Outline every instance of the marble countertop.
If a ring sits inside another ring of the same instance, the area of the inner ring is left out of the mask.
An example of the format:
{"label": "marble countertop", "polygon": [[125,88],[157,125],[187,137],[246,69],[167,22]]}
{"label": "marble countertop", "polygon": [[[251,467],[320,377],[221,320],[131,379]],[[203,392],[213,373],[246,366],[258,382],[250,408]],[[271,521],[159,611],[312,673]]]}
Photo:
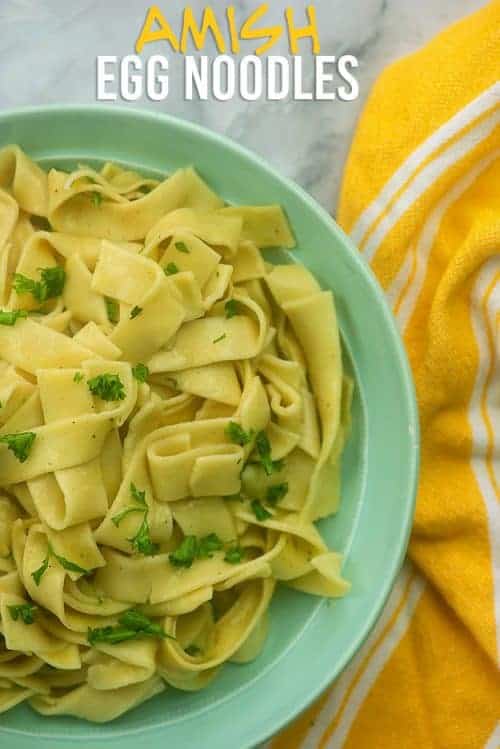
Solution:
{"label": "marble countertop", "polygon": [[[322,55],[354,54],[359,60],[358,77],[361,96],[355,101],[266,101],[246,102],[239,98],[228,101],[184,101],[181,86],[173,86],[168,99],[159,103],[143,100],[125,105],[145,107],[186,118],[225,134],[262,155],[284,174],[296,180],[329,210],[334,210],[344,163],[357,119],[374,80],[388,63],[418,48],[448,24],[476,10],[485,3],[479,0],[315,0]],[[130,55],[150,3],[140,0],[70,0],[0,0],[0,110],[22,106],[56,103],[92,103],[96,101],[95,60],[97,55]],[[304,19],[305,0],[274,1],[267,20],[282,22],[285,5],[294,7],[297,23]],[[252,0],[235,0],[231,3],[210,3],[222,14],[226,6],[232,4],[243,19],[260,4]],[[159,5],[174,28],[179,28],[179,20],[184,4],[159,1]],[[147,53],[170,54],[165,43],[146,47]],[[193,0],[188,4],[199,13],[210,2],[203,0]],[[272,54],[287,54],[284,44],[274,49]],[[172,67],[181,64],[180,56],[174,54]],[[312,56],[308,53],[303,55],[311,63]]]}

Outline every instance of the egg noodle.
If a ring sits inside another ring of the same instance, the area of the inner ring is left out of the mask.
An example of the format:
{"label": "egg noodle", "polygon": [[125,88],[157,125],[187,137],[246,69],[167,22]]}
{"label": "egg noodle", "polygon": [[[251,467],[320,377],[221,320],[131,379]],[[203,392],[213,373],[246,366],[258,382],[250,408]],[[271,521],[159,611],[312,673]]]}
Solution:
{"label": "egg noodle", "polygon": [[302,265],[270,265],[261,254],[262,247],[293,247],[295,241],[280,206],[229,207],[188,167],[159,182],[107,162],[99,172],[83,165],[70,174],[53,169],[46,173],[15,145],[0,150],[0,712],[26,701],[42,715],[67,714],[98,722],[109,721],[170,686],[187,691],[205,688],[226,661],[243,663],[257,656],[266,638],[268,608],[277,582],[310,594],[335,597],[349,589],[340,572],[341,556],[328,549],[314,522],[337,511],[339,495],[339,460],[348,426],[351,385],[343,373],[333,298]]}

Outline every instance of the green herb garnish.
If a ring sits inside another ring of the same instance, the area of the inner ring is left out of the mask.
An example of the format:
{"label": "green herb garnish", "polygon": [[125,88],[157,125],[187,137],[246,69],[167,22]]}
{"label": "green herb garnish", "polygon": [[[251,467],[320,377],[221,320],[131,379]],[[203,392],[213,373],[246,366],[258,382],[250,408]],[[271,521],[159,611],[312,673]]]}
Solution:
{"label": "green herb garnish", "polygon": [[174,245],[176,249],[180,252],[188,254],[190,253],[190,251],[185,243],[181,241],[177,241]]}
{"label": "green herb garnish", "polygon": [[144,512],[143,507],[127,507],[119,513],[111,518],[112,521],[115,526],[118,527],[122,520],[127,516],[132,513],[139,512]]}
{"label": "green herb garnish", "polygon": [[132,537],[128,539],[131,543],[134,549],[145,556],[153,556],[159,552],[159,545],[151,540],[148,521],[148,512],[146,509],[143,520],[136,534]]}
{"label": "green herb garnish", "polygon": [[[195,535],[189,535],[184,538],[182,542],[176,550],[169,554],[169,560],[172,566],[190,568],[195,560],[200,559],[212,558],[214,553],[224,549],[224,542],[215,533],[211,533],[198,539]],[[226,554],[232,555],[230,549]]]}
{"label": "green herb garnish", "polygon": [[23,623],[28,625],[34,623],[37,606],[30,604],[22,604],[18,605],[8,605],[8,609],[13,620],[17,621],[20,617]]}
{"label": "green herb garnish", "polygon": [[191,655],[189,656],[194,656],[198,655],[202,653],[201,649],[196,645],[194,644],[190,644],[184,649],[186,654]]}
{"label": "green herb garnish", "polygon": [[117,644],[126,641],[143,637],[151,637],[163,639],[167,638],[172,639],[176,639],[165,632],[161,626],[136,610],[132,609],[121,615],[118,619],[118,625],[98,628],[88,628],[87,640],[92,645],[99,643]]}
{"label": "green herb garnish", "polygon": [[236,564],[241,562],[244,556],[245,552],[243,548],[238,544],[227,549],[226,553],[223,560],[231,564]]}
{"label": "green herb garnish", "polygon": [[36,585],[39,586],[41,579],[48,568],[50,557],[53,556],[56,560],[65,570],[81,574],[88,574],[90,570],[83,568],[75,563],[56,553],[53,549],[50,543],[47,544],[47,554],[40,567],[31,574]]}
{"label": "green herb garnish", "polygon": [[49,552],[65,570],[76,573],[81,574],[88,574],[89,570],[82,567],[60,555],[55,552],[49,544]]}
{"label": "green herb garnish", "polygon": [[166,275],[171,275],[176,274],[180,271],[178,267],[174,262],[170,262],[164,267],[164,271]]}
{"label": "green herb garnish", "polygon": [[13,326],[18,319],[25,318],[29,315],[26,310],[0,310],[0,324],[8,326]]}
{"label": "green herb garnish", "polygon": [[100,191],[94,191],[90,193],[90,197],[92,204],[96,207],[100,207],[103,201],[103,197]]}
{"label": "green herb garnish", "polygon": [[45,573],[49,565],[49,552],[38,569],[31,573],[33,579],[36,585],[39,586],[42,577]]}
{"label": "green herb garnish", "polygon": [[224,545],[220,538],[214,532],[201,538],[198,542],[196,557],[200,559],[203,558],[212,558],[214,552],[222,549]]}
{"label": "green herb garnish", "polygon": [[238,301],[234,299],[230,299],[224,304],[225,316],[229,319],[240,314],[240,305]]}
{"label": "green herb garnish", "polygon": [[132,368],[132,375],[138,382],[142,383],[146,381],[149,376],[149,370],[147,366],[142,363],[139,363]]}
{"label": "green herb garnish", "polygon": [[255,516],[258,521],[265,521],[271,517],[271,513],[268,512],[259,500],[255,499],[251,503],[251,508]]}
{"label": "green herb garnish", "polygon": [[223,334],[217,338],[213,340],[214,345],[216,343],[217,343],[226,338],[226,333]]}
{"label": "green herb garnish", "polygon": [[243,446],[249,443],[253,438],[253,430],[250,430],[250,432],[245,432],[241,426],[236,422],[230,421],[225,429],[225,433],[230,440],[238,445]]}
{"label": "green herb garnish", "polygon": [[138,490],[134,483],[130,483],[130,491],[132,498],[141,506],[137,507],[133,506],[126,508],[112,518],[113,523],[117,528],[125,517],[134,512],[144,512],[142,521],[135,535],[127,540],[131,542],[136,551],[146,556],[153,556],[159,551],[159,545],[152,542],[149,529],[148,520],[148,513],[149,509],[146,500],[146,492]]}
{"label": "green herb garnish", "polygon": [[108,320],[112,323],[117,323],[119,319],[119,304],[113,299],[106,297],[105,300],[106,309]]}
{"label": "green herb garnish", "polygon": [[36,437],[35,432],[18,432],[20,433],[7,434],[0,436],[0,442],[7,444],[9,450],[13,452],[16,458],[22,463],[26,461]]}
{"label": "green herb garnish", "polygon": [[273,485],[268,487],[266,494],[266,501],[273,506],[277,504],[288,492],[288,485],[287,481],[282,483]]}
{"label": "green herb garnish", "polygon": [[83,381],[84,377],[83,373],[79,372],[76,372],[73,378],[73,381],[76,383],[80,383]]}
{"label": "green herb garnish", "polygon": [[143,310],[144,309],[136,305],[133,308],[130,312],[130,316],[129,314],[130,319],[133,319],[137,317]]}
{"label": "green herb garnish", "polygon": [[256,436],[256,440],[255,442],[260,461],[267,475],[271,475],[274,471],[281,470],[283,464],[278,461],[273,461],[271,457],[271,449],[268,437],[264,431],[260,431]]}
{"label": "green herb garnish", "polygon": [[63,267],[59,266],[38,269],[41,271],[41,281],[36,281],[18,273],[14,274],[14,278],[13,287],[18,295],[29,293],[41,304],[49,299],[57,297],[61,295],[64,288],[66,277],[66,273]]}
{"label": "green herb garnish", "polygon": [[94,395],[99,397],[103,400],[108,401],[114,401],[123,400],[125,396],[124,386],[117,374],[104,373],[106,374],[101,374],[87,381],[90,392]]}
{"label": "green herb garnish", "polygon": [[146,499],[146,490],[141,491],[137,489],[133,481],[130,485],[130,492],[134,500],[140,504],[146,507],[147,506]]}
{"label": "green herb garnish", "polygon": [[188,568],[191,567],[196,557],[197,549],[198,545],[196,536],[192,535],[188,535],[183,540],[179,547],[173,552],[169,554],[169,560],[172,565],[178,567],[184,567]]}

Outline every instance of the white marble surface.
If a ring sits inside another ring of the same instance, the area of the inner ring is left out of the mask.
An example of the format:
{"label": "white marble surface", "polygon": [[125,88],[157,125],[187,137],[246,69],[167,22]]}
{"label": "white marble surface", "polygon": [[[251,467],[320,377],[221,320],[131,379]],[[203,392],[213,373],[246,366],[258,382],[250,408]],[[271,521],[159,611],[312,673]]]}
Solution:
{"label": "white marble surface", "polygon": [[[480,8],[484,3],[478,0],[316,0],[322,55],[353,53],[359,60],[360,97],[356,102],[244,101],[238,98],[226,103],[215,101],[184,101],[181,85],[173,85],[168,99],[160,104],[146,100],[126,106],[142,106],[169,113],[200,123],[225,134],[261,154],[283,173],[299,182],[329,210],[334,209],[344,162],[355,127],[356,120],[375,78],[389,62],[418,48],[446,25]],[[0,0],[0,109],[52,103],[95,103],[95,57],[100,54],[123,56],[131,53],[149,3],[138,0]],[[228,4],[235,5],[237,18],[244,18],[260,4],[255,0],[235,0],[231,2],[192,0],[188,4],[198,11],[210,4],[222,13]],[[269,19],[281,23],[285,6],[294,6],[297,23],[304,18],[305,0],[273,0]],[[185,3],[159,0],[158,4],[176,30]],[[171,55],[166,44],[146,46],[146,51],[170,55],[172,79],[182,63],[179,56]],[[286,54],[286,43],[282,41],[272,54]],[[253,50],[244,45],[241,50],[247,54]],[[306,51],[305,58],[311,63],[311,55]]]}

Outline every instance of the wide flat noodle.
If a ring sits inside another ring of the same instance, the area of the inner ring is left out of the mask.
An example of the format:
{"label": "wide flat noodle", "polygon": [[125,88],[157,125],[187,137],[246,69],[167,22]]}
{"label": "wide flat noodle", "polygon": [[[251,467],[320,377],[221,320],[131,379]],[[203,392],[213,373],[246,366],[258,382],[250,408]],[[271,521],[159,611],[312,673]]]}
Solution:
{"label": "wide flat noodle", "polygon": [[340,493],[340,458],[349,429],[352,382],[344,375],[333,299],[301,265],[274,266],[263,260],[262,247],[294,247],[293,234],[281,206],[227,206],[191,168],[181,169],[162,181],[110,162],[97,169],[81,163],[69,174],[54,168],[47,174],[15,145],[0,152],[0,713],[25,702],[42,715],[69,715],[95,722],[111,721],[167,688],[191,691],[207,687],[227,661],[245,663],[257,657],[266,640],[271,599],[278,583],[314,595],[336,597],[349,591],[341,572],[342,556],[329,549],[314,522],[337,510]]}

